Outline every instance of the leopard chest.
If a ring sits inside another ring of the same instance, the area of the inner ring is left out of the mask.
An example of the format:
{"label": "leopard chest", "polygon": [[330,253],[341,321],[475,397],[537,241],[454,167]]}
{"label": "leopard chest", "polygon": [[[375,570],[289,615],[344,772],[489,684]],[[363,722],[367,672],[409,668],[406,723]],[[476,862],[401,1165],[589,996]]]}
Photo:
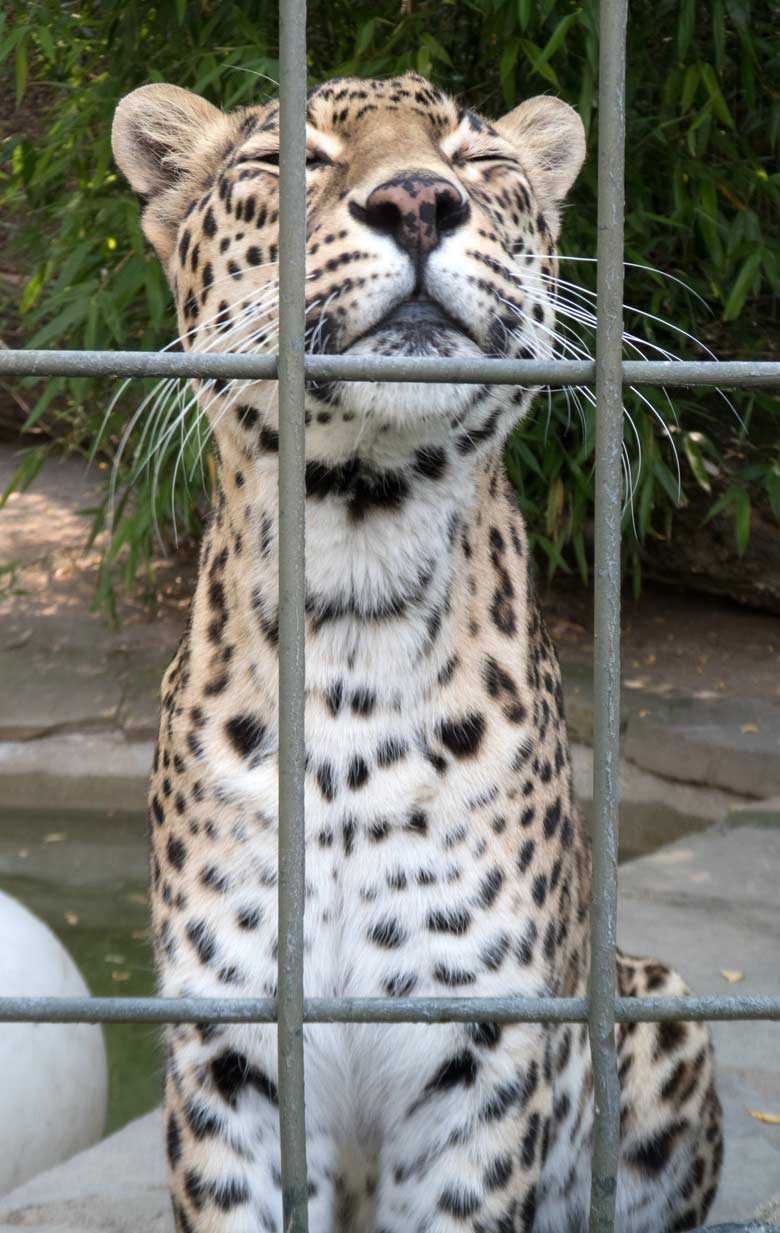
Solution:
{"label": "leopard chest", "polygon": [[[311,996],[358,996],[466,993],[542,993],[547,985],[539,887],[544,879],[549,913],[570,872],[535,840],[517,761],[518,745],[530,745],[530,737],[476,710],[453,720],[450,708],[427,705],[412,714],[395,705],[386,710],[360,691],[346,691],[341,698],[312,697],[307,704],[305,962],[306,992]],[[249,992],[273,993],[277,947],[278,751],[272,750],[254,761],[231,759],[209,742],[208,725],[199,731],[199,777],[194,780],[192,750],[177,789],[166,795],[166,768],[160,764],[151,793],[157,936],[176,937],[175,947],[163,948],[163,967],[180,987],[182,974],[213,977],[215,986],[232,984]],[[187,730],[173,725],[167,739],[187,743]],[[185,759],[165,744],[161,762]]]}

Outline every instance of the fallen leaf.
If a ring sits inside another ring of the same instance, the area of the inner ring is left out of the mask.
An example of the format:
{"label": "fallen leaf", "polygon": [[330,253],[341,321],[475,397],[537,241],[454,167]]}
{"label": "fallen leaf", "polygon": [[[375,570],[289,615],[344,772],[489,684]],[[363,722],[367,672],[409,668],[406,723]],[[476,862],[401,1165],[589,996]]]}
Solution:
{"label": "fallen leaf", "polygon": [[118,983],[122,983],[126,982],[130,979],[130,975],[129,971],[123,970],[114,970],[111,974],[112,980]]}
{"label": "fallen leaf", "polygon": [[747,1112],[754,1119],[766,1124],[775,1125],[780,1125],[780,1114],[761,1112],[748,1109]]}
{"label": "fallen leaf", "polygon": [[639,718],[646,718],[651,714],[651,710],[648,708],[641,708],[638,712]]}
{"label": "fallen leaf", "polygon": [[18,857],[21,859],[26,859],[29,855],[29,848],[23,848],[18,851]]}
{"label": "fallen leaf", "polygon": [[45,835],[43,842],[46,843],[56,843],[64,841],[67,835],[63,832],[52,832]]}
{"label": "fallen leaf", "polygon": [[145,929],[136,929],[131,931],[131,938],[135,941],[146,941],[148,937],[148,931]]}
{"label": "fallen leaf", "polygon": [[80,918],[77,912],[69,911],[64,913],[64,921],[70,926],[75,926],[79,924]]}
{"label": "fallen leaf", "polygon": [[744,978],[744,974],[742,971],[733,969],[720,969],[720,974],[724,979],[730,983],[740,983]]}
{"label": "fallen leaf", "polygon": [[104,961],[108,963],[117,964],[121,964],[125,962],[125,955],[114,953],[109,953],[104,956]]}
{"label": "fallen leaf", "polygon": [[656,654],[650,654],[645,656],[644,663],[651,666],[656,663]]}
{"label": "fallen leaf", "polygon": [[740,726],[740,732],[743,734],[759,733],[760,729],[758,725],[754,723],[745,723]]}
{"label": "fallen leaf", "polygon": [[127,897],[128,902],[142,906],[147,906],[147,899],[146,895],[138,893],[129,893]]}

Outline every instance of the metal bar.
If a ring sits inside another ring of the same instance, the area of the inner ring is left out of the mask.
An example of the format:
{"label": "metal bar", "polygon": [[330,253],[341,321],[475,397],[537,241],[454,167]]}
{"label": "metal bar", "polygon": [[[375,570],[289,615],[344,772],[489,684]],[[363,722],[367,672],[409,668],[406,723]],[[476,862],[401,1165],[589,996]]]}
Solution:
{"label": "metal bar", "polygon": [[280,0],[280,176],[278,413],[279,427],[279,814],[277,1033],[283,1223],[284,1233],[308,1233],[303,1028],[304,968],[305,842],[304,791],[305,634],[304,615],[305,579],[304,401],[306,213],[306,0]]}
{"label": "metal bar", "polygon": [[[589,1004],[587,998],[472,998],[466,997],[422,998],[305,998],[303,1008],[304,1023],[354,1023],[383,1022],[394,1023],[487,1022],[587,1022]],[[0,999],[0,1022],[79,1023],[161,1023],[273,1023],[276,1019],[275,999],[118,997],[104,998],[76,997],[4,997]],[[617,998],[614,1013],[617,1022],[706,1021],[780,1021],[780,997],[749,995],[709,995],[680,997]]]}
{"label": "metal bar", "polygon": [[[326,355],[308,355],[303,365],[308,379],[353,381],[382,380],[405,382],[542,385],[593,385],[596,379],[596,363],[589,361],[533,361],[487,358],[445,358]],[[234,353],[100,351],[0,349],[0,374],[39,376],[226,378],[274,380],[277,376],[277,354],[253,355]],[[624,361],[621,366],[622,385],[715,386],[720,388],[780,386],[780,362],[736,361]]]}
{"label": "metal bar", "polygon": [[618,823],[619,816],[620,599],[623,415],[622,401],[625,88],[625,50],[627,0],[600,0],[599,43],[598,205],[596,379],[596,457],[595,472],[593,829],[592,833],[593,877],[590,914],[591,956],[588,1022],[594,1082],[594,1128],[589,1233],[614,1233],[620,1136],[620,1097],[615,1036]]}

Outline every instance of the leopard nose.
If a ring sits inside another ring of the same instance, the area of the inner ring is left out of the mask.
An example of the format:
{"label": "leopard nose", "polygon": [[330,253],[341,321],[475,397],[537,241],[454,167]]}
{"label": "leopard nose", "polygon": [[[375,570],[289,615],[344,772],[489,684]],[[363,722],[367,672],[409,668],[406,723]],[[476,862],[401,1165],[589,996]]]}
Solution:
{"label": "leopard nose", "polygon": [[373,230],[390,237],[404,250],[416,259],[424,257],[439,244],[443,236],[456,230],[466,222],[470,213],[470,206],[455,186],[445,179],[428,174],[418,172],[398,176],[381,184],[371,192],[363,208],[353,204],[352,213]]}

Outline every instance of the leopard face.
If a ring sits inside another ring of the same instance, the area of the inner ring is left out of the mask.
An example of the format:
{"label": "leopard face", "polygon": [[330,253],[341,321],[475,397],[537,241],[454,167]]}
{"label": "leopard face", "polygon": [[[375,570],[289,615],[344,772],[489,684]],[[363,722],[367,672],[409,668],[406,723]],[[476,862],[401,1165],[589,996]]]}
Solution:
{"label": "leopard face", "polygon": [[[414,73],[386,81],[337,80],[310,90],[307,111],[306,347],[308,351],[351,355],[548,358],[553,352],[555,249],[561,204],[585,154],[582,124],[569,106],[553,98],[531,99],[494,124],[467,110]],[[190,350],[273,352],[278,339],[279,109],[275,102],[225,115],[201,99],[173,86],[148,86],[122,100],[113,129],[117,160],[144,202],[144,229],[161,258],[176,301],[181,341]],[[495,447],[527,408],[533,391],[501,386],[342,382],[307,384],[307,456],[334,465],[356,457],[384,467],[402,462],[421,447],[453,442],[461,456]],[[220,449],[260,458],[274,453],[278,439],[276,382],[202,383],[201,402],[212,421]]]}

